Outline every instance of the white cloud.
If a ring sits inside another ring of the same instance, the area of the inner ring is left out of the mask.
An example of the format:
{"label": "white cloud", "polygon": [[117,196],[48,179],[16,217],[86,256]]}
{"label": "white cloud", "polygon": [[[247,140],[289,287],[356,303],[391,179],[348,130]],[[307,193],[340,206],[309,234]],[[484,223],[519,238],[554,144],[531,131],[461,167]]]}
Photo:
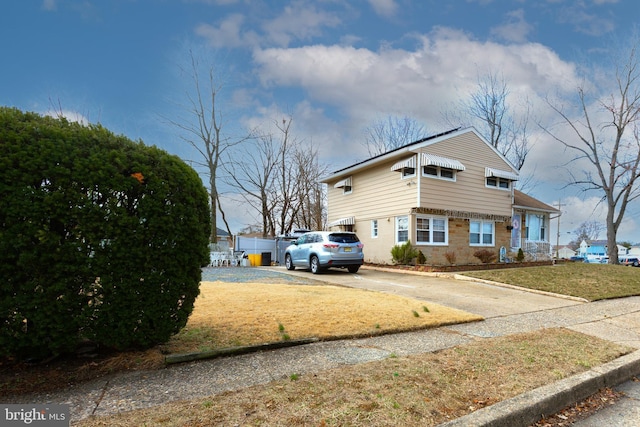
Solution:
{"label": "white cloud", "polygon": [[55,111],[50,109],[43,113],[44,115],[52,117],[57,118],[63,117],[70,122],[76,122],[82,125],[89,125],[89,120],[85,116],[78,112],[69,110],[57,110]]}
{"label": "white cloud", "polygon": [[507,13],[507,22],[500,26],[491,29],[491,34],[509,42],[518,43],[522,43],[526,42],[529,34],[533,28],[524,18],[524,9],[519,9]]}
{"label": "white cloud", "polygon": [[314,37],[322,35],[322,30],[326,27],[335,27],[340,23],[340,19],[334,14],[325,11],[319,10],[313,5],[301,1],[297,1],[285,7],[281,15],[271,20],[265,22],[262,26],[268,40],[278,46],[288,46],[294,40],[309,40]]}
{"label": "white cloud", "polygon": [[252,31],[243,31],[243,25],[246,18],[240,14],[232,14],[220,23],[217,27],[209,24],[202,24],[196,27],[196,34],[206,39],[211,46],[217,48],[225,48],[250,47],[256,45],[259,39],[258,35]]}
{"label": "white cloud", "polygon": [[56,0],[43,0],[42,5],[42,9],[48,11],[53,11],[57,9],[57,7]]}
{"label": "white cloud", "polygon": [[390,17],[394,16],[396,12],[398,7],[394,0],[368,0],[373,9],[374,9],[375,13],[381,16]]}

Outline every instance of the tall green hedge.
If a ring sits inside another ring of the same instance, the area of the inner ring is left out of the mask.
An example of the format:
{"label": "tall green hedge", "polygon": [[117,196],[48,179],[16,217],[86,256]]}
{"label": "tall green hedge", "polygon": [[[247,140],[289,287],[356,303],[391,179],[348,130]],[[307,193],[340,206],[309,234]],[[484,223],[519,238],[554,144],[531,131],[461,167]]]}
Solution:
{"label": "tall green hedge", "polygon": [[209,210],[207,194],[197,173],[176,156],[114,134],[101,126],[87,126],[0,106],[0,356],[25,357],[43,357],[71,351],[87,340],[104,347],[119,349],[145,348],[164,342],[185,325],[199,291],[201,267],[208,262]]}

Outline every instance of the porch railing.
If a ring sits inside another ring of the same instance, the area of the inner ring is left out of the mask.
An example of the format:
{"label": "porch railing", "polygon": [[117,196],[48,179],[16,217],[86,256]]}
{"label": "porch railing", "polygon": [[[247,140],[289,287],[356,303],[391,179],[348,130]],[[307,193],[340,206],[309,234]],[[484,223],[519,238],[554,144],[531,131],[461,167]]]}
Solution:
{"label": "porch railing", "polygon": [[535,260],[545,260],[551,258],[551,245],[549,242],[545,242],[533,241],[525,240],[523,248],[523,251]]}

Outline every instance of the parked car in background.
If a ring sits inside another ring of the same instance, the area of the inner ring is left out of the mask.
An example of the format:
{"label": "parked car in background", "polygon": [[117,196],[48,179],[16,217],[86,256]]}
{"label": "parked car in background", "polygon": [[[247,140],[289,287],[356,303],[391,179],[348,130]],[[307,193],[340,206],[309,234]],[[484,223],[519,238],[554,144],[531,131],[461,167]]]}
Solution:
{"label": "parked car in background", "polygon": [[585,258],[581,256],[572,256],[571,258],[570,256],[570,261],[579,262],[585,262]]}
{"label": "parked car in background", "polygon": [[638,256],[630,255],[623,255],[619,257],[619,263],[624,265],[638,267],[640,266],[640,259]]}
{"label": "parked car in background", "polygon": [[363,262],[364,257],[362,244],[356,234],[352,232],[334,232],[317,231],[305,233],[301,236],[288,247],[285,252],[285,265],[288,270],[293,270],[297,267],[310,269],[313,274],[317,274],[328,268],[333,267],[347,268],[350,273],[356,273]]}

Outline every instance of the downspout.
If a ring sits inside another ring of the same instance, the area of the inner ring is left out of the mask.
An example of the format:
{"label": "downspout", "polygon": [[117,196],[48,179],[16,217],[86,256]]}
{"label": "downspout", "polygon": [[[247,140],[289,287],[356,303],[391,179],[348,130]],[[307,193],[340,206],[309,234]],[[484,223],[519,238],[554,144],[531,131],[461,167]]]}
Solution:
{"label": "downspout", "polygon": [[416,164],[417,166],[416,170],[417,188],[417,193],[416,200],[417,198],[417,203],[416,207],[421,207],[421,182],[422,184],[421,175],[422,177],[421,170],[421,157],[422,157],[420,153],[417,153],[417,160]]}

